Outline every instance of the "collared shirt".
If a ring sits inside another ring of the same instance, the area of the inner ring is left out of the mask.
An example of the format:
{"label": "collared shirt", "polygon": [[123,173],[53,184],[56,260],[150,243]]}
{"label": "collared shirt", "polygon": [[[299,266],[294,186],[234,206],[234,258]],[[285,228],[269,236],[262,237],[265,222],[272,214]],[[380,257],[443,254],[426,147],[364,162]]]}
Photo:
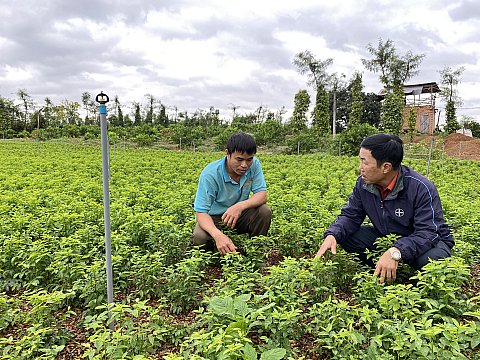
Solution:
{"label": "collared shirt", "polygon": [[392,192],[397,180],[398,176],[398,171],[392,180],[386,188],[382,188],[381,186],[377,185],[374,186],[379,190],[382,201],[383,200]]}
{"label": "collared shirt", "polygon": [[227,171],[226,164],[226,156],[207,165],[201,173],[194,203],[194,210],[197,212],[207,213],[211,215],[221,215],[231,206],[241,201],[247,200],[252,192],[253,194],[266,189],[266,184],[261,166],[259,160],[255,157],[251,166],[241,178],[239,183],[230,178]]}

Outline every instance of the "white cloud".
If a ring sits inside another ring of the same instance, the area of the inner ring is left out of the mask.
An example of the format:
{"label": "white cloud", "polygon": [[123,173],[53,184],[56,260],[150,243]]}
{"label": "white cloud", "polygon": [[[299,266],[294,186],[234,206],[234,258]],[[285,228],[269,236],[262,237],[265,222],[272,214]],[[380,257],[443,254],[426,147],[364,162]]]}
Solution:
{"label": "white cloud", "polygon": [[1,78],[2,81],[17,82],[23,82],[25,81],[33,78],[33,70],[31,69],[18,67],[14,67],[9,65],[5,65],[3,71],[4,75],[2,79]]}
{"label": "white cloud", "polygon": [[127,2],[119,2],[115,6],[99,1],[104,13],[93,11],[89,2],[63,6],[61,2],[46,0],[41,3],[26,0],[22,7],[1,1],[0,11],[4,16],[0,28],[0,87],[3,97],[24,87],[39,103],[47,96],[58,102],[66,99],[79,100],[83,91],[95,93],[101,89],[119,96],[122,102],[143,101],[145,93],[152,93],[171,106],[190,111],[211,105],[228,108],[228,103],[241,104],[243,112],[253,111],[260,103],[271,108],[293,105],[293,97],[300,88],[306,88],[306,77],[298,74],[292,62],[294,55],[303,50],[311,50],[319,59],[334,58],[329,71],[345,74],[348,80],[356,70],[364,72],[364,89],[368,92],[380,90],[378,75],[365,71],[360,59],[368,55],[365,48],[368,43],[376,44],[379,38],[392,39],[400,52],[426,53],[426,58],[420,67],[420,75],[413,81],[438,81],[438,70],[447,65],[453,68],[466,66],[459,94],[472,105],[480,105],[480,96],[477,91],[480,71],[479,19],[470,14],[465,0],[454,3],[384,0],[380,1],[272,0],[247,0],[235,2],[220,0],[206,0],[200,3],[194,0],[153,2],[139,0],[134,6]]}

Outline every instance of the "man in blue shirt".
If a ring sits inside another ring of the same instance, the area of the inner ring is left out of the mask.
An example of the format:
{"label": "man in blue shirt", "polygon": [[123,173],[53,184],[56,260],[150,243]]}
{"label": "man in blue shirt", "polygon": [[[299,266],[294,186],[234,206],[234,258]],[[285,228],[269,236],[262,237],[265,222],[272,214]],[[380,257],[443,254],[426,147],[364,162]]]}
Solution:
{"label": "man in blue shirt", "polygon": [[[403,261],[420,270],[431,260],[438,260],[451,256],[454,240],[444,220],[442,206],[438,192],[434,184],[412,169],[401,164],[403,157],[403,142],[397,135],[377,134],[366,138],[362,143],[359,153],[360,162],[359,169],[360,173],[352,193],[337,219],[324,233],[324,240],[315,256],[322,257],[327,250],[335,254],[338,243],[347,252],[360,254],[361,261],[375,267],[375,275],[379,277],[381,282],[395,280],[398,262]],[[376,265],[365,256],[365,249],[375,249],[375,239],[396,233],[399,237],[392,245],[378,260]],[[373,226],[362,225],[367,215]]]}
{"label": "man in blue shirt", "polygon": [[241,132],[231,135],[227,143],[226,156],[207,165],[201,173],[194,204],[197,223],[193,233],[192,242],[197,245],[202,245],[208,248],[210,244],[215,245],[221,255],[236,251],[236,246],[228,236],[220,229],[225,226],[234,230],[238,233],[247,233],[251,236],[266,235],[270,226],[272,215],[271,209],[266,205],[267,197],[266,185],[260,162],[255,156],[257,148],[255,140],[249,135]]}

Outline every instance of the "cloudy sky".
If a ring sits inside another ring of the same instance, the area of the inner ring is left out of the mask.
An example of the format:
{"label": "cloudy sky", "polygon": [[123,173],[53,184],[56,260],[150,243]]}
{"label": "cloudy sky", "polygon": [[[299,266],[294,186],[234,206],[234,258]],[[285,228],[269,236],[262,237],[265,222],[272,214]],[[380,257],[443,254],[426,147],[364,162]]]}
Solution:
{"label": "cloudy sky", "polygon": [[[405,0],[401,1],[377,0],[294,0],[245,0],[239,1],[217,0],[122,0],[112,1],[26,0],[22,1],[0,0],[0,96],[16,100],[17,89],[24,89],[39,105],[48,96],[56,104],[66,99],[81,103],[81,94],[86,91],[95,96],[101,89],[112,98],[117,95],[126,108],[133,102],[147,103],[145,94],[151,94],[169,108],[192,112],[198,109],[219,108],[223,117],[231,116],[233,106],[241,113],[252,112],[261,105],[275,112],[280,108],[293,109],[293,97],[300,89],[307,89],[306,78],[298,73],[292,63],[295,54],[308,49],[320,59],[333,58],[333,63],[327,71],[345,74],[348,80],[356,70],[363,72],[364,92],[378,92],[381,88],[377,74],[370,73],[362,66],[361,58],[372,58],[365,47],[370,43],[376,45],[379,39],[392,39],[400,55],[410,50],[417,54],[425,54],[419,74],[408,83],[440,81],[438,71],[447,66],[454,68],[465,67],[459,91],[464,103],[458,114],[472,116],[480,121],[480,3],[476,0]],[[437,107],[444,112],[444,103],[437,102]],[[313,99],[314,91],[308,89]]]}

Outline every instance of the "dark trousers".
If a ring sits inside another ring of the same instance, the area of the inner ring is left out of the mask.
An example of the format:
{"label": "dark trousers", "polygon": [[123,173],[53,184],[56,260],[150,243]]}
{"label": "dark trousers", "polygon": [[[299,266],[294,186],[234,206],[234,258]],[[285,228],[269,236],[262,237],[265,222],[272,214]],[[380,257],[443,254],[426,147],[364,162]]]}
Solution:
{"label": "dark trousers", "polygon": [[[375,243],[376,239],[383,236],[383,235],[372,226],[363,225],[357,232],[352,235],[343,243],[341,245],[344,250],[350,253],[357,253],[363,263],[374,267],[374,264],[372,260],[367,258],[365,254],[365,249],[374,250],[375,248]],[[431,260],[439,260],[451,256],[452,254],[450,247],[444,242],[441,239],[436,245],[436,246],[421,254],[411,262],[408,264],[419,270]]]}
{"label": "dark trousers", "polygon": [[[268,205],[264,204],[256,208],[251,208],[244,211],[239,218],[234,229],[236,233],[241,234],[247,233],[251,236],[267,235],[271,223],[272,215],[271,209]],[[207,248],[211,248],[211,245],[214,245],[212,237],[205,231],[197,223],[193,232],[192,241],[194,245],[203,245]],[[216,226],[221,229],[225,226],[221,218],[223,215],[216,215],[211,216]]]}

